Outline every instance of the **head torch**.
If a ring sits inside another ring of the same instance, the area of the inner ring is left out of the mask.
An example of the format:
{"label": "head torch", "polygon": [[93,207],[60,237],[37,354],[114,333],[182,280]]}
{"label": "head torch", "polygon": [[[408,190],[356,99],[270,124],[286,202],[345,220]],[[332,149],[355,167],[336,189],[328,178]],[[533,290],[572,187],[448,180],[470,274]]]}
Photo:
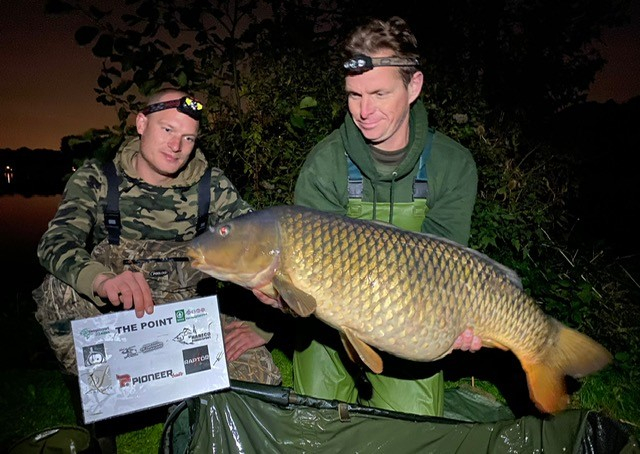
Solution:
{"label": "head torch", "polygon": [[141,111],[144,115],[148,115],[152,113],[168,109],[175,108],[180,112],[188,116],[197,121],[200,121],[204,105],[202,103],[191,97],[186,96],[179,99],[170,100],[151,104]]}
{"label": "head torch", "polygon": [[385,57],[370,57],[366,55],[357,55],[343,63],[343,67],[349,72],[360,73],[373,69],[374,67],[387,66],[400,67],[419,66],[419,62],[417,58]]}

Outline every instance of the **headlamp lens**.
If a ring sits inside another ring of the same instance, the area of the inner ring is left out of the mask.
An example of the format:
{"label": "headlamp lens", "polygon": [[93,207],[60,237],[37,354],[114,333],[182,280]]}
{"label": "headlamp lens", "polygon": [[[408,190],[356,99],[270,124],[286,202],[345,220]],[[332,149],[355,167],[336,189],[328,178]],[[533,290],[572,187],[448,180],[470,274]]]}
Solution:
{"label": "headlamp lens", "polygon": [[185,97],[180,100],[182,101],[181,106],[185,109],[189,109],[194,112],[199,112],[203,110],[203,104],[196,100],[192,98],[188,97]]}
{"label": "headlamp lens", "polygon": [[353,58],[348,60],[344,64],[344,68],[350,71],[354,71],[358,72],[373,69],[374,66],[371,57],[364,55],[358,55]]}

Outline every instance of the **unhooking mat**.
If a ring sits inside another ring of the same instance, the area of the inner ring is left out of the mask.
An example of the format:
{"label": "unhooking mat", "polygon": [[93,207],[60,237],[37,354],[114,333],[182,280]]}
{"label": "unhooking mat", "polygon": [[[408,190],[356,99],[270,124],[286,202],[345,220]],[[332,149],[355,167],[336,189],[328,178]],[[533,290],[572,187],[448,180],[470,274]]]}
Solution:
{"label": "unhooking mat", "polygon": [[[531,416],[513,419],[508,409],[480,396],[457,395],[459,405],[476,412],[485,404],[485,422],[419,416],[312,398],[295,394],[290,388],[249,383],[231,380],[231,389],[187,399],[176,407],[165,423],[159,452],[163,454],[234,453],[391,453],[395,454],[416,453],[511,453],[564,453],[568,454],[625,453],[640,453],[637,441],[630,428],[599,413],[585,410],[567,410],[544,419]],[[459,417],[465,418],[464,408],[460,408]]]}

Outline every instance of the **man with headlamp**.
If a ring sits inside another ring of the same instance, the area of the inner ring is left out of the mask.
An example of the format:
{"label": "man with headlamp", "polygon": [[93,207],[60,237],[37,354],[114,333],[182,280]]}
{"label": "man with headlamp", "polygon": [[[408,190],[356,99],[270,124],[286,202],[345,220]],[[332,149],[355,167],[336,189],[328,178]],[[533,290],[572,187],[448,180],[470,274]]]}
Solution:
{"label": "man with headlamp", "polygon": [[[387,21],[373,20],[355,30],[346,41],[345,84],[349,110],[342,125],[314,147],[304,163],[295,188],[295,203],[301,205],[362,219],[378,219],[409,230],[436,234],[466,245],[469,239],[471,217],[476,198],[477,174],[475,163],[469,151],[450,138],[429,128],[426,109],[420,98],[424,74],[420,71],[416,39],[403,19],[394,17]],[[443,373],[425,363],[420,365],[385,356],[385,372],[379,375],[361,370],[347,370],[351,361],[341,359],[342,350],[338,335],[312,319],[299,321],[298,342],[302,347],[293,353],[294,389],[299,393],[326,399],[335,399],[408,413],[442,416],[444,406]],[[475,351],[480,348],[481,341],[469,329],[460,335],[453,348]],[[358,385],[369,381],[371,395],[366,395]]]}
{"label": "man with headlamp", "polygon": [[[112,160],[102,163],[95,159],[87,161],[69,178],[58,210],[39,243],[37,253],[43,267],[50,273],[34,294],[38,307],[36,314],[56,355],[69,374],[78,374],[69,321],[123,308],[135,310],[138,317],[153,313],[154,305],[198,296],[198,283],[207,276],[191,268],[182,246],[209,226],[223,220],[249,212],[251,208],[220,169],[210,167],[204,155],[195,145],[204,106],[199,100],[179,90],[165,89],[151,96],[146,107],[135,117],[138,136],[125,141]],[[230,378],[278,385],[282,379],[265,345],[270,337],[252,324],[222,316]]]}

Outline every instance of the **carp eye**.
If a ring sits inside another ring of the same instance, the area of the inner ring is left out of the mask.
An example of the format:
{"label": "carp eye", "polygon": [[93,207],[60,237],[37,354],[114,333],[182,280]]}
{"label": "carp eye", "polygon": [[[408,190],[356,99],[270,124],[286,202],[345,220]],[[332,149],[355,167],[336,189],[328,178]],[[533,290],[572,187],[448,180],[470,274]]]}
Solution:
{"label": "carp eye", "polygon": [[224,237],[228,235],[230,231],[230,227],[227,225],[222,225],[218,230],[220,236]]}

